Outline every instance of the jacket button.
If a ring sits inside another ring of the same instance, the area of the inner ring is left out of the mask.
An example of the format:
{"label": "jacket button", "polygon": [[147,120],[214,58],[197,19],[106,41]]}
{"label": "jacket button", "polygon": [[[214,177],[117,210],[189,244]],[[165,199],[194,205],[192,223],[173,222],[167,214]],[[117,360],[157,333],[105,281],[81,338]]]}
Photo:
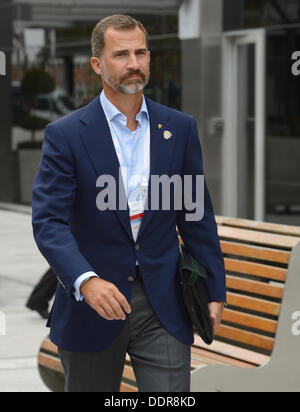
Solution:
{"label": "jacket button", "polygon": [[133,282],[135,281],[134,277],[130,276],[128,278],[128,282],[132,283]]}
{"label": "jacket button", "polygon": [[138,244],[135,245],[135,250],[138,251],[140,250],[140,245]]}

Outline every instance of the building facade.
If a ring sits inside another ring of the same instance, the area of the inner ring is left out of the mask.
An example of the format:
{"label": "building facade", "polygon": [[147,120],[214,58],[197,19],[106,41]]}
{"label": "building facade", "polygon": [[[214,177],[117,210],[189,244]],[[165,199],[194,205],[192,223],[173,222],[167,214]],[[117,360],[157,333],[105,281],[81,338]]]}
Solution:
{"label": "building facade", "polygon": [[[76,106],[83,105],[100,92],[101,84],[90,68],[90,35],[94,26],[101,18],[114,13],[125,13],[142,20],[150,33],[151,67],[151,80],[145,94],[154,100],[193,115],[198,123],[206,174],[216,213],[224,215],[296,224],[300,223],[300,148],[299,91],[300,77],[292,67],[294,62],[292,57],[296,51],[300,51],[300,2],[296,0],[153,0],[83,0],[79,1],[37,0],[6,0],[2,3],[0,49],[8,54],[9,75],[0,77],[3,86],[0,99],[7,102],[10,98],[10,85],[18,87],[25,71],[33,65],[43,66],[55,78],[57,87],[72,97]],[[0,158],[7,159],[5,168],[12,177],[10,190],[3,189],[0,177],[1,192],[0,199],[17,201],[18,184],[13,184],[16,175],[10,144],[10,126],[6,120],[0,145]],[[2,113],[4,120],[12,117],[7,107],[7,113]]]}
{"label": "building facade", "polygon": [[[220,0],[198,1],[183,2],[180,14],[180,37],[182,41],[182,108],[197,117],[204,154],[205,169],[217,212],[223,215],[300,225],[300,130],[299,126],[300,78],[296,60],[300,50],[300,2],[296,0]],[[193,22],[194,32],[189,29],[188,21]],[[194,65],[189,64],[193,55]]]}

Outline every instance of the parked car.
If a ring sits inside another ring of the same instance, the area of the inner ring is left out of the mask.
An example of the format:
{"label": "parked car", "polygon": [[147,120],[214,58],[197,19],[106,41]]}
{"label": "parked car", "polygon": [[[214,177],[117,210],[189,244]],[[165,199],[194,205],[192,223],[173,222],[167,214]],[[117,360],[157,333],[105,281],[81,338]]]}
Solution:
{"label": "parked car", "polygon": [[66,93],[62,91],[57,90],[47,95],[40,95],[37,97],[34,105],[30,112],[30,115],[46,119],[52,122],[70,113],[76,109],[71,99]]}

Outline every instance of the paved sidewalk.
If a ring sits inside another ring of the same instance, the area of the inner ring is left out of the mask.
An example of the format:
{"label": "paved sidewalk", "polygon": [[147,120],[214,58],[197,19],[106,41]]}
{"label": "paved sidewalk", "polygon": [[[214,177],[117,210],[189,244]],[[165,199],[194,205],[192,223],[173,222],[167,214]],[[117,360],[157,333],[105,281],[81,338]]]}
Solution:
{"label": "paved sidewalk", "polygon": [[[24,305],[33,288],[48,267],[47,263],[40,254],[33,240],[31,224],[30,208],[4,206],[0,204],[0,316],[0,320],[5,315],[6,334],[0,337],[0,392],[48,392],[39,375],[37,365],[37,356],[41,342],[48,332],[44,322],[37,313],[29,311]],[[3,333],[3,323],[0,327],[0,334]],[[13,209],[13,211],[3,209]]]}

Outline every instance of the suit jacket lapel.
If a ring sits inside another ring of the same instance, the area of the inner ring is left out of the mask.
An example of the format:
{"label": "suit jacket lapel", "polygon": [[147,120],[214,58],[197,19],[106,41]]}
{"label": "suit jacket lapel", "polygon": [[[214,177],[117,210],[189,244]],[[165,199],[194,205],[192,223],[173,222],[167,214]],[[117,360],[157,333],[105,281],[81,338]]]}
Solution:
{"label": "suit jacket lapel", "polygon": [[[98,96],[98,97],[89,104],[86,108],[80,119],[84,125],[80,133],[83,142],[98,177],[103,174],[113,176],[116,182],[116,197],[117,205],[119,205],[119,197],[120,199],[119,186],[123,196],[125,196],[125,191],[123,179],[120,180],[120,166],[111,135],[109,126]],[[127,210],[121,210],[117,207],[116,211],[121,223],[131,239],[134,241],[131,228],[130,221],[129,208],[127,203]]]}
{"label": "suit jacket lapel", "polygon": [[[175,138],[175,128],[169,124],[169,113],[167,109],[147,98],[146,99],[147,106],[150,120],[150,173],[148,189],[148,210],[145,210],[140,229],[138,235],[137,242],[152,218],[154,212],[151,208],[151,176],[155,176],[168,175],[170,168],[176,139]],[[172,138],[168,139],[164,139],[164,132],[169,130],[172,134]]]}
{"label": "suit jacket lapel", "polygon": [[[113,142],[108,123],[98,96],[85,109],[80,119],[83,124],[80,134],[85,147],[98,177],[103,173],[115,177],[117,192],[116,197],[118,206],[120,197],[119,190],[119,186],[122,191],[124,196],[125,191],[123,179],[119,177],[120,166]],[[150,173],[148,191],[149,208],[145,210],[138,236],[137,241],[149,223],[154,211],[151,210],[151,176],[168,175],[171,164],[175,143],[175,127],[168,124],[169,114],[168,110],[147,98],[146,100],[150,121]],[[127,210],[119,210],[118,207],[116,211],[121,223],[132,241],[134,242],[131,229],[129,208],[127,203]],[[173,135],[171,139],[164,139],[164,131],[170,131]]]}

